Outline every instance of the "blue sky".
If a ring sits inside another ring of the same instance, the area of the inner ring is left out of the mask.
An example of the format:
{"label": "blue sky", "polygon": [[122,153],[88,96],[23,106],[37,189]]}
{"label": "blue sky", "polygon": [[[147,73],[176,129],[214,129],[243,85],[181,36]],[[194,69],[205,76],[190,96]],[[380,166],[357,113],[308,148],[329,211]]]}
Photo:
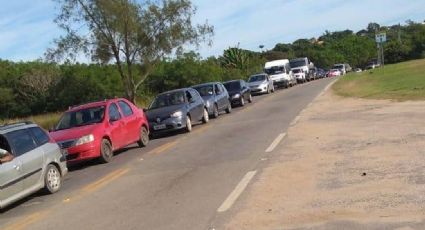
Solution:
{"label": "blue sky", "polygon": [[[277,42],[291,42],[299,38],[308,38],[320,36],[326,30],[332,31],[350,29],[356,31],[366,27],[369,22],[376,22],[383,25],[390,25],[404,22],[409,19],[416,21],[425,21],[425,0],[299,0],[192,0],[198,9],[194,22],[202,22],[206,20],[215,27],[215,34],[212,47],[202,46],[198,51],[204,57],[222,54],[223,50],[231,46],[235,46],[239,43],[241,48],[257,50],[260,44],[264,44],[267,49],[272,49]],[[50,0],[18,0],[12,1],[0,0],[0,59],[7,59],[15,61],[25,60],[33,60],[43,56],[46,49],[52,45],[52,40],[60,35],[61,31],[53,22],[58,9],[55,3]]]}

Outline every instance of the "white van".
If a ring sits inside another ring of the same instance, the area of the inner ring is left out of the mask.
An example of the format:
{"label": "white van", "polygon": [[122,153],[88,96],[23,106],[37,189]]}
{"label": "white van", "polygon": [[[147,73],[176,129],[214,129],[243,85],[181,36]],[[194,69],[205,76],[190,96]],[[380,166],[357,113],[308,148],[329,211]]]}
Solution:
{"label": "white van", "polygon": [[276,60],[268,62],[265,63],[265,66],[264,71],[269,75],[275,86],[286,87],[290,87],[297,84],[297,81],[293,74],[291,70],[290,64],[288,59],[284,59],[280,60]]}

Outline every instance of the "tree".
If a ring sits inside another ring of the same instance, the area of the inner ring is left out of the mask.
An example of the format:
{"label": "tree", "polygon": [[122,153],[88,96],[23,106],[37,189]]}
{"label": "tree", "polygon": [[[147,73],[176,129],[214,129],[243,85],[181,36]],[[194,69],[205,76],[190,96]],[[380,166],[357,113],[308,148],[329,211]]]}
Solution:
{"label": "tree", "polygon": [[233,47],[235,48],[230,48],[224,51],[222,59],[222,65],[226,68],[233,68],[245,71],[247,70],[249,63],[249,55],[246,51],[239,48]]}
{"label": "tree", "polygon": [[114,62],[120,75],[124,88],[126,97],[134,103],[137,90],[159,61],[169,55],[182,50],[184,45],[198,46],[203,42],[211,43],[210,39],[213,34],[213,27],[207,23],[194,25],[191,20],[196,11],[190,0],[164,0],[160,1],[140,0],[112,0],[108,1],[98,0],[56,0],[60,6],[60,13],[54,21],[67,33],[55,41],[56,47],[47,51],[46,55],[49,60],[61,60],[68,58],[75,60],[81,52],[91,57],[92,61],[103,63]]}

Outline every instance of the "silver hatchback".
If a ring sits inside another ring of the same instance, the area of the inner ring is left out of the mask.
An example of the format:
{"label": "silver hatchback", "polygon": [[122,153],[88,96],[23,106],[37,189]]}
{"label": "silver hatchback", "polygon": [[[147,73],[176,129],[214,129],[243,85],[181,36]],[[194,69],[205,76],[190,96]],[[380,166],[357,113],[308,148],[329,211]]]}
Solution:
{"label": "silver hatchback", "polygon": [[59,147],[49,136],[45,131],[36,125],[29,122],[23,122],[4,126],[0,126],[0,208],[4,208],[12,203],[44,188],[49,193],[55,193],[61,188],[63,176],[68,172],[65,159],[65,154],[61,151]]}

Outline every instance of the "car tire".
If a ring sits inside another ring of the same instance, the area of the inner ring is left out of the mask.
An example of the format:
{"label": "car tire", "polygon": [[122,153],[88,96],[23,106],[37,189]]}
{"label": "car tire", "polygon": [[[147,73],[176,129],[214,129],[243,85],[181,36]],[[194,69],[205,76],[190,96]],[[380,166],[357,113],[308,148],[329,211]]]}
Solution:
{"label": "car tire", "polygon": [[243,106],[245,105],[245,100],[242,94],[240,101],[240,105]]}
{"label": "car tire", "polygon": [[204,108],[203,112],[202,123],[206,124],[207,123],[209,122],[209,116],[208,112],[206,108]]}
{"label": "car tire", "polygon": [[249,94],[248,102],[251,103],[253,102],[252,94]]}
{"label": "car tire", "polygon": [[213,112],[212,116],[213,118],[217,118],[219,115],[218,107],[217,104],[214,104]]}
{"label": "car tire", "polygon": [[232,107],[230,103],[229,102],[228,106],[225,111],[227,114],[230,114],[232,110]]}
{"label": "car tire", "polygon": [[113,151],[111,143],[106,139],[102,139],[101,146],[101,153],[99,159],[101,163],[109,163],[112,159],[113,155]]}
{"label": "car tire", "polygon": [[137,142],[138,146],[142,148],[142,147],[146,147],[149,141],[149,133],[146,127],[142,126],[140,130],[140,136],[138,141]]}
{"label": "car tire", "polygon": [[46,169],[45,175],[44,178],[45,188],[44,188],[47,193],[51,194],[55,193],[60,190],[62,183],[62,176],[59,170],[55,165],[51,164],[49,164]]}
{"label": "car tire", "polygon": [[191,119],[189,115],[187,115],[186,118],[186,126],[185,131],[189,133],[190,132],[192,131],[192,124]]}

